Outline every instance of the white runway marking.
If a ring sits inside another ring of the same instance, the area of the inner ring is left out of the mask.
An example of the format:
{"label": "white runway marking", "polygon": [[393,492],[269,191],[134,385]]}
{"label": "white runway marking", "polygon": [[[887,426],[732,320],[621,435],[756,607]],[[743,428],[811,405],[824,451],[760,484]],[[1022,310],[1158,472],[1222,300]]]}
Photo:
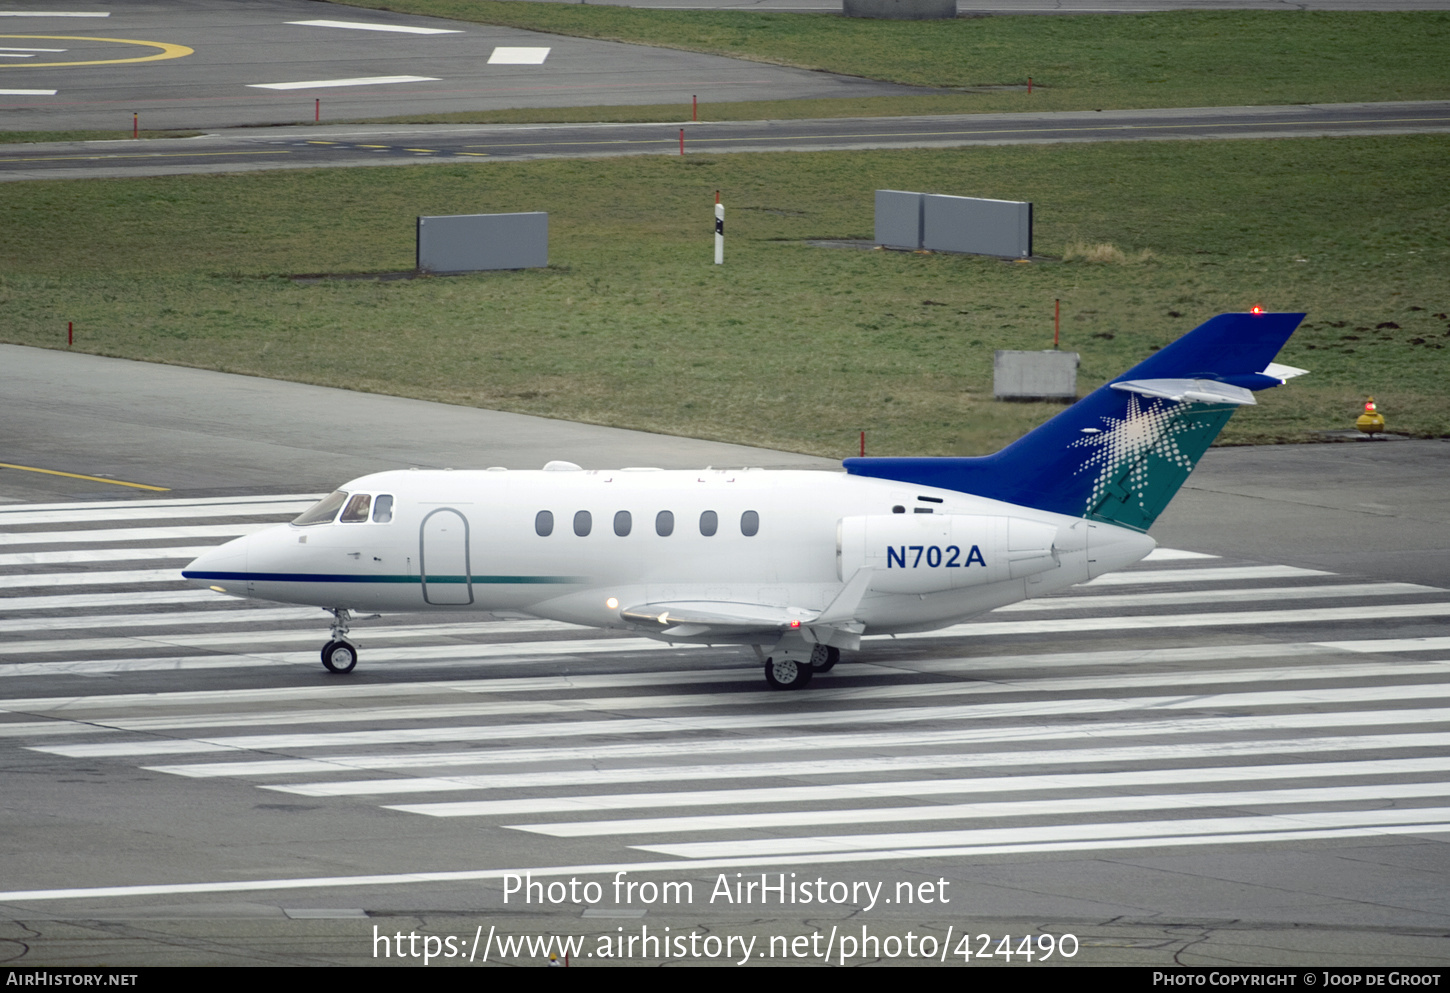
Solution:
{"label": "white runway marking", "polygon": [[67,49],[55,48],[15,47],[0,47],[0,52],[32,52],[55,53],[61,53],[67,51]]}
{"label": "white runway marking", "polygon": [[53,96],[57,94],[57,90],[51,89],[46,90],[40,89],[0,89],[0,95],[9,96]]}
{"label": "white runway marking", "polygon": [[225,505],[238,508],[238,516],[243,515],[258,504],[299,503],[309,506],[322,498],[326,494],[270,494],[249,496],[169,498],[135,500],[89,501],[82,503],[73,502],[0,506],[0,526],[4,525],[16,514],[28,514],[41,511],[63,511],[83,514],[98,510],[136,508],[140,502],[149,508],[202,507]]}
{"label": "white runway marking", "polygon": [[16,532],[0,533],[0,546],[17,546],[41,544],[80,543],[102,543],[132,541],[216,538],[230,538],[253,533],[275,525],[251,523],[168,527],[109,529],[96,529],[38,532]]}
{"label": "white runway marking", "polygon": [[552,49],[545,47],[495,47],[487,63],[493,65],[534,65],[543,64]]}
{"label": "white runway marking", "polygon": [[291,90],[315,88],[349,87],[430,81],[438,81],[437,77],[405,76],[380,76],[340,79],[258,84],[247,84],[249,88],[263,88],[275,90]]}
{"label": "white runway marking", "polygon": [[82,12],[60,11],[0,11],[0,17],[8,16],[15,17],[110,17],[110,12]]}
{"label": "white runway marking", "polygon": [[1086,588],[1107,586],[1191,582],[1223,582],[1266,579],[1299,578],[1314,576],[1328,576],[1333,574],[1325,571],[1278,565],[1260,566],[1157,570],[1138,569],[1106,574],[1081,585]]}
{"label": "white runway marking", "polygon": [[[1218,808],[1254,805],[1281,805],[1409,799],[1450,796],[1450,782],[1402,785],[1344,786],[1306,789],[1094,797],[1028,801],[801,811],[570,822],[553,824],[504,825],[511,829],[558,838],[595,837],[641,833],[685,832],[889,823],[1095,814],[1122,811],[1171,810],[1175,808]],[[859,799],[855,797],[833,796],[828,799]]]}
{"label": "white runway marking", "polygon": [[137,501],[126,507],[91,509],[78,509],[70,511],[13,511],[0,516],[0,526],[12,526],[100,521],[110,522],[128,520],[154,520],[186,518],[298,515],[310,507],[316,501],[304,500],[290,500],[240,504],[228,503],[172,507],[163,506],[146,501]]}
{"label": "white runway marking", "polygon": [[22,565],[42,565],[75,564],[94,562],[153,560],[174,560],[189,561],[210,550],[215,546],[190,546],[166,548],[143,547],[124,549],[96,549],[73,551],[62,550],[58,551],[14,553],[0,554],[0,568]]}
{"label": "white runway marking", "polygon": [[1075,844],[1090,840],[1163,839],[1186,836],[1251,835],[1272,838],[1274,833],[1308,829],[1347,827],[1360,830],[1391,825],[1418,825],[1427,833],[1443,833],[1450,829],[1450,808],[1433,807],[1385,810],[1300,812],[1288,815],[1252,816],[1138,822],[1058,825],[929,832],[898,832],[876,835],[850,835],[756,839],[735,841],[631,846],[637,850],[686,858],[709,858],[858,851],[966,847],[981,849],[1037,842],[1058,843],[1069,840]]}
{"label": "white runway marking", "polygon": [[375,31],[428,35],[465,33],[459,30],[432,28],[362,22],[331,20],[304,20],[285,22],[291,25],[312,26]]}

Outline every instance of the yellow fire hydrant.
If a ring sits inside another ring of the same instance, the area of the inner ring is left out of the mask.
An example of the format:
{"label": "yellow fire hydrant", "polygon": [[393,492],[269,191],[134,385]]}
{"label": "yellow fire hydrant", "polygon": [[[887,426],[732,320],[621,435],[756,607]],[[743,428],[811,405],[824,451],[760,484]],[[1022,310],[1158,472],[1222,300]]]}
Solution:
{"label": "yellow fire hydrant", "polygon": [[1370,397],[1366,401],[1363,412],[1356,420],[1356,428],[1361,432],[1367,435],[1372,440],[1375,435],[1385,430],[1385,418],[1378,412],[1374,398]]}

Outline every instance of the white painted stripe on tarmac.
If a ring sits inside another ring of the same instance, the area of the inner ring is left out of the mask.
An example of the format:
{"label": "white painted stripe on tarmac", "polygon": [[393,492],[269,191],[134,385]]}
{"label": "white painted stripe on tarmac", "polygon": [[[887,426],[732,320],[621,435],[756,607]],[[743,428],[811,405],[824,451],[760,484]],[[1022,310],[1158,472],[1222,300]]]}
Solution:
{"label": "white painted stripe on tarmac", "polygon": [[[1301,763],[1270,765],[1230,765],[1214,768],[1148,768],[1110,773],[1055,773],[1050,776],[1003,776],[830,784],[820,787],[798,782],[792,786],[662,793],[625,793],[532,797],[509,800],[466,800],[460,803],[418,803],[388,808],[446,818],[518,815],[522,813],[586,813],[595,810],[629,810],[641,807],[689,807],[738,806],[750,803],[808,803],[900,797],[951,796],[974,793],[1017,793],[1032,790],[1124,790],[1132,787],[1200,783],[1230,783],[1373,776],[1418,776],[1450,770],[1450,758],[1441,756],[1426,758],[1396,758],[1348,763]],[[1151,748],[1082,748],[1081,755],[1125,754],[1102,761],[1140,761],[1158,759]],[[298,793],[304,796],[358,796],[354,793],[303,792],[302,787],[329,787],[329,783],[261,787],[281,793]],[[777,763],[794,769],[779,776],[800,776],[807,763]],[[1015,752],[1002,752],[1002,768],[1017,768]],[[1060,763],[1075,764],[1074,749],[1060,749]],[[951,768],[948,755],[938,755],[930,768]],[[1192,758],[1189,745],[1180,745],[1177,760]],[[856,771],[910,771],[900,768],[858,767]],[[659,769],[658,783],[672,782],[668,768]],[[957,755],[956,768],[975,759],[974,755]],[[851,771],[849,761],[840,761],[837,771]],[[1280,743],[1279,754],[1293,750]],[[761,771],[760,779],[774,774]],[[997,765],[989,760],[982,767]]]}
{"label": "white painted stripe on tarmac", "polygon": [[[336,773],[355,770],[477,767],[548,762],[583,762],[587,777],[600,776],[599,781],[631,782],[629,769],[595,771],[598,761],[658,757],[658,743],[625,743],[424,753],[334,754],[322,759],[270,759],[155,767],[156,771],[201,778],[220,776],[257,776]],[[1082,739],[1080,726],[1061,727],[1015,727],[844,733],[740,738],[736,737],[682,741],[671,745],[671,752],[680,756],[748,756],[756,752],[838,752],[905,747],[975,746]],[[1104,738],[1198,734],[1238,734],[1302,729],[1316,731],[1365,727],[1402,727],[1450,722],[1450,708],[1225,717],[1094,723],[1093,736]],[[529,786],[532,774],[499,773],[492,777],[505,787],[514,781]]]}
{"label": "white painted stripe on tarmac", "polygon": [[53,89],[0,89],[0,95],[11,96],[52,96],[56,95],[58,91]]}
{"label": "white painted stripe on tarmac", "polygon": [[28,618],[0,621],[0,633],[20,631],[53,631],[97,626],[106,628],[129,627],[206,626],[248,624],[289,620],[304,621],[318,621],[322,616],[319,608],[311,607],[259,608],[258,609],[116,614],[112,615],[87,615],[75,617]]}
{"label": "white painted stripe on tarmac", "polygon": [[[796,705],[792,699],[766,688],[755,693],[707,694],[665,694],[629,697],[614,696],[553,698],[542,700],[488,700],[379,707],[333,707],[305,710],[265,710],[246,714],[231,707],[224,713],[141,717],[87,717],[86,724],[103,724],[117,730],[148,731],[231,727],[342,723],[374,723],[543,714],[554,715],[643,710],[729,708],[763,705],[782,708]],[[1329,679],[1382,679],[1388,676],[1444,675],[1450,672],[1450,665],[1435,662],[1418,664],[1386,664],[1319,666],[1269,671],[1253,669],[1190,674],[1170,673],[990,684],[962,683],[931,686],[932,697],[964,696],[981,697],[1023,692],[1106,691],[1128,687],[1159,687],[1166,683],[1179,687],[1197,683],[1217,685],[1239,682],[1261,685],[1272,682]],[[923,687],[916,685],[860,687],[821,690],[811,695],[814,704],[921,698]]]}
{"label": "white painted stripe on tarmac", "polygon": [[1081,585],[1091,587],[1189,582],[1230,582],[1335,575],[1331,572],[1279,565],[1241,567],[1219,567],[1199,569],[1133,570],[1106,574]]}
{"label": "white painted stripe on tarmac", "polygon": [[32,749],[69,757],[124,757],[224,750],[262,750],[372,747],[391,744],[427,744],[450,741],[516,741],[528,739],[730,730],[773,727],[817,727],[835,724],[891,724],[1054,715],[1059,716],[1150,709],[1253,707],[1360,703],[1372,700],[1432,700],[1450,696],[1450,685],[1421,684],[1370,688],[1356,687],[1264,693],[1222,694],[1197,697],[1143,697],[1120,700],[1092,699],[928,707],[819,711],[804,713],[683,716],[472,726],[411,728],[322,733],[226,736],[202,739],[67,745]]}
{"label": "white painted stripe on tarmac", "polygon": [[438,81],[437,77],[407,76],[393,76],[363,77],[357,78],[258,84],[246,84],[250,88],[263,88],[275,90],[292,90],[314,88],[350,87],[431,81]]}
{"label": "white painted stripe on tarmac", "polygon": [[67,49],[57,48],[17,47],[4,46],[6,47],[0,47],[0,52],[29,52],[52,53],[61,53],[67,51]]}
{"label": "white painted stripe on tarmac", "polygon": [[1318,599],[1437,594],[1444,595],[1446,591],[1438,588],[1408,583],[1375,583],[1241,589],[1187,591],[1147,594],[1107,594],[1091,596],[1053,596],[1010,604],[996,609],[995,614],[1000,614],[1078,609],[1100,609],[1166,606],[1195,603],[1262,603],[1293,599]]}
{"label": "white painted stripe on tarmac", "polygon": [[59,17],[82,18],[103,18],[111,16],[109,12],[85,12],[63,11],[0,11],[0,17]]}
{"label": "white painted stripe on tarmac", "polygon": [[[658,758],[658,743],[628,743],[608,745],[391,754],[335,754],[323,759],[269,759],[234,762],[209,762],[145,767],[149,770],[196,778],[321,774],[380,769],[390,770],[568,762],[582,763],[584,767],[554,772],[501,773],[474,777],[477,789],[564,785],[581,780],[624,783],[659,779],[656,769],[641,779],[635,778],[636,767],[601,769],[597,765],[604,760]],[[1081,726],[1058,728],[1003,728],[881,733],[829,734],[677,741],[671,744],[671,754],[679,756],[730,755],[748,756],[756,752],[875,751],[893,747],[974,745],[1082,739]],[[1334,727],[1402,727],[1417,724],[1450,722],[1450,708],[1307,715],[1279,715],[1152,722],[1118,722],[1093,725],[1094,738],[1133,737],[1147,735],[1244,733]],[[758,768],[754,763],[739,762],[726,766],[669,767],[667,778],[680,779],[739,778],[728,771]],[[1206,754],[1232,754],[1231,743],[1202,744]],[[880,761],[910,769],[913,757],[890,756]],[[978,753],[987,755],[1000,764],[1018,753]],[[951,767],[961,767],[962,755],[954,753],[948,757]],[[1254,741],[1244,744],[1244,754],[1251,754]],[[1164,746],[1171,753],[1179,746]],[[1292,752],[1292,740],[1284,745]]]}
{"label": "white painted stripe on tarmac", "polygon": [[44,511],[74,511],[87,512],[99,509],[114,508],[130,508],[142,503],[149,507],[203,507],[222,504],[244,507],[260,503],[290,503],[294,502],[315,503],[326,494],[267,494],[248,496],[161,498],[51,503],[25,503],[0,506],[0,527],[4,524],[8,514]]}
{"label": "white painted stripe on tarmac", "polygon": [[1450,637],[1426,637],[1424,638],[1338,641],[1314,643],[1314,646],[1349,652],[1368,653],[1419,651],[1433,650],[1438,651],[1450,650]]}
{"label": "white painted stripe on tarmac", "polygon": [[1028,826],[950,831],[774,838],[695,843],[630,846],[638,850],[692,859],[786,854],[792,852],[800,854],[895,849],[998,846],[1037,842],[1137,839],[1249,834],[1269,841],[1275,833],[1330,828],[1364,829],[1392,825],[1422,825],[1424,830],[1439,833],[1450,829],[1450,808],[1428,807],[1384,810],[1303,812],[1279,815],[1090,824],[1078,823],[1038,827]]}
{"label": "white painted stripe on tarmac", "polygon": [[841,864],[1073,851],[1127,851],[1146,848],[1298,841],[1328,841],[1367,837],[1409,835],[1422,836],[1450,833],[1450,818],[1444,823],[1391,824],[1244,833],[1034,842],[984,846],[824,853],[820,854],[795,853],[749,858],[701,859],[683,863],[673,860],[411,872],[349,876],[280,878],[4,891],[0,893],[0,902],[119,898],[127,901],[140,896],[309,890],[498,880],[527,873],[536,879],[621,873],[678,872],[685,864],[692,871]]}
{"label": "white painted stripe on tarmac", "polygon": [[[209,590],[117,592],[15,597],[0,598],[0,612],[11,611],[21,611],[91,609],[109,607],[145,606],[221,600],[219,595]],[[236,609],[246,609],[240,600]]]}
{"label": "white painted stripe on tarmac", "polygon": [[54,551],[9,553],[0,554],[0,568],[27,565],[52,565],[75,564],[95,562],[169,560],[189,561],[215,547],[215,545],[160,548],[139,547],[111,549],[63,550]]}
{"label": "white painted stripe on tarmac", "polygon": [[1179,561],[1188,560],[1208,560],[1220,558],[1219,556],[1210,554],[1162,547],[1157,547],[1140,561],[1145,562]]}
{"label": "white painted stripe on tarmac", "polygon": [[115,542],[215,538],[229,538],[253,533],[277,525],[268,523],[226,524],[144,528],[106,529],[92,529],[36,532],[0,532],[0,546],[14,546],[48,544],[70,544],[83,543],[106,544]]}
{"label": "white painted stripe on tarmac", "polygon": [[1131,630],[1287,624],[1364,621],[1450,616],[1450,603],[1367,605],[1263,611],[1217,612],[1183,615],[1155,614],[1089,618],[1044,619],[1035,621],[971,622],[955,625],[935,631],[897,635],[899,639],[974,637],[992,637],[1017,634],[1057,634],[1096,631],[1127,631]]}
{"label": "white painted stripe on tarmac", "polygon": [[487,64],[494,65],[539,65],[544,63],[551,50],[547,47],[496,47],[491,54]]}
{"label": "white painted stripe on tarmac", "polygon": [[0,525],[5,527],[78,522],[105,521],[191,519],[213,517],[269,516],[289,514],[296,515],[311,507],[314,502],[302,501],[209,504],[205,505],[164,506],[158,501],[136,501],[128,506],[97,509],[88,507],[62,511],[11,511],[0,517]]}
{"label": "white painted stripe on tarmac", "polygon": [[303,20],[284,22],[290,25],[311,26],[399,33],[429,35],[465,33],[459,30],[420,27],[362,22],[331,20]]}
{"label": "white painted stripe on tarmac", "polygon": [[37,588],[55,586],[112,585],[166,582],[183,582],[180,566],[172,569],[105,572],[67,572],[16,574],[0,576],[0,588]]}
{"label": "white painted stripe on tarmac", "polygon": [[[318,783],[290,783],[263,788],[307,796],[386,796],[398,793],[457,793],[466,790],[507,790],[614,783],[686,783],[744,778],[847,776],[868,773],[908,773],[936,768],[959,771],[963,768],[1029,768],[1039,765],[1130,763],[1184,761],[1213,757],[1247,758],[1256,755],[1290,755],[1406,748],[1441,748],[1450,743],[1450,734],[1370,735],[1275,741],[1195,742],[1188,744],[1133,745],[1123,748],[1054,748],[1004,752],[947,752],[935,755],[881,755],[760,763],[730,763],[711,765],[648,765],[624,768],[569,768],[524,773],[375,780],[331,780]],[[148,770],[202,779],[185,771],[205,765],[152,765]],[[1175,770],[1173,783],[1208,783],[1209,778],[1195,778],[1202,770]],[[312,770],[338,774],[349,767],[315,761]],[[578,805],[563,807],[522,807],[509,813],[581,809]],[[999,777],[989,789],[1025,789],[1015,776],[1008,788]],[[1061,776],[1039,777],[1049,789],[1056,789]],[[518,803],[555,803],[547,797]],[[1236,781],[1244,775],[1236,770],[1229,780]],[[1259,778],[1297,778],[1294,774]],[[872,783],[870,789],[888,786],[884,783]],[[594,797],[572,797],[567,803]],[[864,744],[844,748],[867,748]]]}
{"label": "white painted stripe on tarmac", "polygon": [[1450,782],[1403,785],[1382,784],[1367,786],[1341,785],[1335,787],[1253,791],[1068,798],[1047,800],[803,811],[783,811],[551,823],[502,825],[510,829],[557,838],[601,837],[638,834],[811,827],[817,825],[857,825],[954,820],[986,820],[999,818],[1063,816],[1157,810],[1220,808],[1244,806],[1393,801],[1399,799],[1420,799],[1450,796]]}

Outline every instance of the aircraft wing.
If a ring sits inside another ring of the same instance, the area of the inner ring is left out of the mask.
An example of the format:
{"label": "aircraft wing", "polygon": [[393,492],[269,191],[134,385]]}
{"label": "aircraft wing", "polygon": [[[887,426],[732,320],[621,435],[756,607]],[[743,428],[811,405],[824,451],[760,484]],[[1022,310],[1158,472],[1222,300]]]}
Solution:
{"label": "aircraft wing", "polygon": [[647,628],[652,636],[685,639],[704,639],[711,635],[732,639],[745,634],[774,632],[782,635],[793,632],[812,642],[853,649],[858,648],[863,625],[855,620],[856,610],[870,585],[871,568],[859,569],[824,610],[722,601],[697,600],[649,603],[622,609],[620,615],[623,620]]}

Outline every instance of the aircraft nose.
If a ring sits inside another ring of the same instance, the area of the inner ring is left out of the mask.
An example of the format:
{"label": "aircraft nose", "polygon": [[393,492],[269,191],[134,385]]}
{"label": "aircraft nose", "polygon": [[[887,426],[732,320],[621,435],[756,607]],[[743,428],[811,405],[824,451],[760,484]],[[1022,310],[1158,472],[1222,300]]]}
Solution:
{"label": "aircraft nose", "polygon": [[196,586],[204,588],[223,587],[245,579],[248,566],[248,552],[250,536],[243,536],[215,548],[198,557],[182,570],[182,576]]}

